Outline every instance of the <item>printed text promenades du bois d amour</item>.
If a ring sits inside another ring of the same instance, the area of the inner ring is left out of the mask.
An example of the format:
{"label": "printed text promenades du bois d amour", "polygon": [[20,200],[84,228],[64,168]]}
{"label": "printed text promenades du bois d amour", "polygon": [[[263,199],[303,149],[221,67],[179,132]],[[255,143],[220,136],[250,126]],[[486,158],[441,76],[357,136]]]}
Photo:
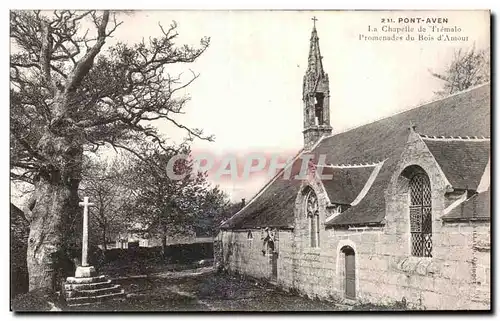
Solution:
{"label": "printed text promenades du bois d amour", "polygon": [[381,18],[380,25],[368,25],[366,31],[358,36],[359,40],[366,41],[429,41],[452,42],[459,42],[468,41],[468,37],[462,34],[463,30],[458,26],[452,26],[448,25],[448,18]]}

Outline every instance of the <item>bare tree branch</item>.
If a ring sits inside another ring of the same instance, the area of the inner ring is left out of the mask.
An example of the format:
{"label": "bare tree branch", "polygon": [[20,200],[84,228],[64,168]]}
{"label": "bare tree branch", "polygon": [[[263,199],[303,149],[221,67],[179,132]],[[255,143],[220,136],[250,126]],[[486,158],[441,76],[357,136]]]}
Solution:
{"label": "bare tree branch", "polygon": [[435,94],[439,96],[452,94],[489,81],[490,77],[490,61],[489,50],[477,50],[474,46],[467,51],[465,51],[461,48],[454,52],[454,58],[441,74],[430,70],[429,71],[432,76],[444,82],[443,89]]}

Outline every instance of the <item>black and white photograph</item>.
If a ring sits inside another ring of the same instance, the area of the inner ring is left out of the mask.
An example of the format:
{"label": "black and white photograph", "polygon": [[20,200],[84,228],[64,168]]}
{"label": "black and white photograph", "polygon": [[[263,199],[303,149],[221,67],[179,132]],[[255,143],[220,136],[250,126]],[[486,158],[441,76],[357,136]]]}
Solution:
{"label": "black and white photograph", "polygon": [[490,170],[491,164],[491,11],[485,10],[9,10],[10,61],[9,97],[10,227],[10,312],[232,312],[492,311]]}

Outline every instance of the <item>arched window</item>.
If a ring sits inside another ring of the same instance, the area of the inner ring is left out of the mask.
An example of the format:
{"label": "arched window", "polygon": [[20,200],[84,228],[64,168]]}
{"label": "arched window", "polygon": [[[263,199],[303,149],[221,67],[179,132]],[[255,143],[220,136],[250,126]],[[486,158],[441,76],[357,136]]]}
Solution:
{"label": "arched window", "polygon": [[308,217],[310,236],[310,247],[319,247],[319,211],[318,200],[315,192],[311,189],[307,196],[306,205],[307,219]]}
{"label": "arched window", "polygon": [[418,173],[412,177],[409,184],[410,202],[410,220],[411,242],[411,253],[413,256],[424,257],[432,257],[432,217],[431,194],[431,190],[429,178],[425,173]]}

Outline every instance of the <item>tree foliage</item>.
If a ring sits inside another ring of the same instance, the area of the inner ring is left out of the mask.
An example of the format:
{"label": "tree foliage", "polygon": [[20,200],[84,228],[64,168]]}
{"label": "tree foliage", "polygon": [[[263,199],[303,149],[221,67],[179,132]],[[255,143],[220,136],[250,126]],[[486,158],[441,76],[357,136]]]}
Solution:
{"label": "tree foliage", "polygon": [[132,174],[129,187],[133,192],[133,200],[128,209],[133,222],[137,223],[150,232],[164,237],[168,235],[185,234],[192,230],[200,210],[201,202],[209,186],[205,173],[198,173],[192,175],[192,163],[187,159],[179,159],[173,163],[174,173],[178,175],[187,174],[181,179],[173,179],[167,170],[168,163],[175,155],[190,155],[190,149],[188,145],[183,145],[173,150],[166,151],[160,148],[154,148],[147,145],[142,152],[143,158],[136,162],[131,170]]}
{"label": "tree foliage", "polygon": [[435,93],[439,96],[444,96],[468,89],[469,88],[488,82],[490,79],[490,54],[489,50],[479,50],[473,47],[467,51],[461,48],[455,51],[453,59],[442,73],[438,73],[430,71],[433,76],[443,81],[443,88],[439,91]]}
{"label": "tree foliage", "polygon": [[131,201],[132,192],[128,187],[128,182],[130,178],[129,159],[118,156],[111,159],[102,159],[98,158],[90,161],[84,166],[83,179],[80,188],[82,194],[89,197],[94,206],[90,208],[89,213],[90,217],[89,221],[90,229],[93,236],[97,238],[97,242],[106,250],[106,245],[109,240],[113,240],[121,232],[127,229],[129,221],[126,210]]}
{"label": "tree foliage", "polygon": [[202,38],[199,46],[177,45],[177,23],[172,23],[168,28],[158,25],[162,35],[133,44],[119,43],[106,47],[106,43],[121,24],[116,13],[108,11],[75,11],[63,10],[54,12],[28,11],[10,11],[10,26],[11,51],[10,60],[10,129],[11,179],[23,181],[34,185],[34,191],[26,207],[25,214],[30,223],[27,261],[30,278],[30,289],[55,286],[55,275],[67,241],[69,222],[78,210],[78,189],[81,181],[85,154],[94,152],[104,146],[125,150],[141,158],[137,146],[150,141],[163,151],[171,151],[165,139],[151,121],[163,121],[185,130],[188,138],[212,139],[198,129],[189,127],[179,122],[176,116],[183,113],[188,97],[181,95],[181,91],[199,76],[194,71],[189,79],[167,72],[171,64],[194,62],[209,47],[209,38]]}
{"label": "tree foliage", "polygon": [[[115,238],[133,230],[137,233],[162,238],[164,242],[166,237],[188,237],[194,234],[208,236],[216,235],[219,226],[226,217],[230,205],[227,195],[217,186],[211,186],[205,173],[192,173],[192,161],[182,158],[175,160],[177,156],[188,156],[190,152],[189,145],[185,144],[166,151],[157,146],[146,144],[141,147],[139,153],[142,158],[128,159],[119,158],[107,161],[100,159],[91,162],[85,167],[81,189],[95,204],[90,213],[96,229],[101,233],[100,244],[108,237]],[[167,167],[170,161],[174,166],[174,175],[187,174],[183,179],[176,179],[170,176]]]}
{"label": "tree foliage", "polygon": [[[209,38],[202,38],[198,49],[187,45],[175,46],[177,24],[173,22],[166,31],[160,24],[162,36],[131,45],[120,42],[104,50],[105,42],[121,24],[114,13],[89,11],[82,12],[56,11],[51,15],[40,12],[12,11],[10,19],[11,38],[13,46],[10,63],[11,101],[11,161],[13,178],[32,182],[36,175],[44,172],[63,171],[72,163],[77,166],[78,161],[69,159],[72,155],[64,155],[55,147],[58,141],[46,141],[54,136],[45,134],[50,130],[61,140],[68,139],[83,150],[95,152],[100,146],[106,145],[136,153],[134,142],[143,141],[153,141],[163,148],[168,149],[157,129],[148,121],[155,120],[164,120],[186,130],[190,137],[209,138],[198,129],[192,129],[179,123],[175,117],[182,112],[188,97],[176,95],[178,91],[192,83],[199,75],[194,73],[188,81],[182,82],[182,76],[169,74],[167,69],[170,64],[194,62],[209,46]],[[81,22],[91,23],[95,30],[82,31]]]}
{"label": "tree foliage", "polygon": [[195,229],[198,234],[205,235],[216,236],[218,232],[220,225],[234,213],[230,213],[231,204],[228,195],[221,190],[217,185],[206,192],[202,200],[201,211],[197,219]]}

